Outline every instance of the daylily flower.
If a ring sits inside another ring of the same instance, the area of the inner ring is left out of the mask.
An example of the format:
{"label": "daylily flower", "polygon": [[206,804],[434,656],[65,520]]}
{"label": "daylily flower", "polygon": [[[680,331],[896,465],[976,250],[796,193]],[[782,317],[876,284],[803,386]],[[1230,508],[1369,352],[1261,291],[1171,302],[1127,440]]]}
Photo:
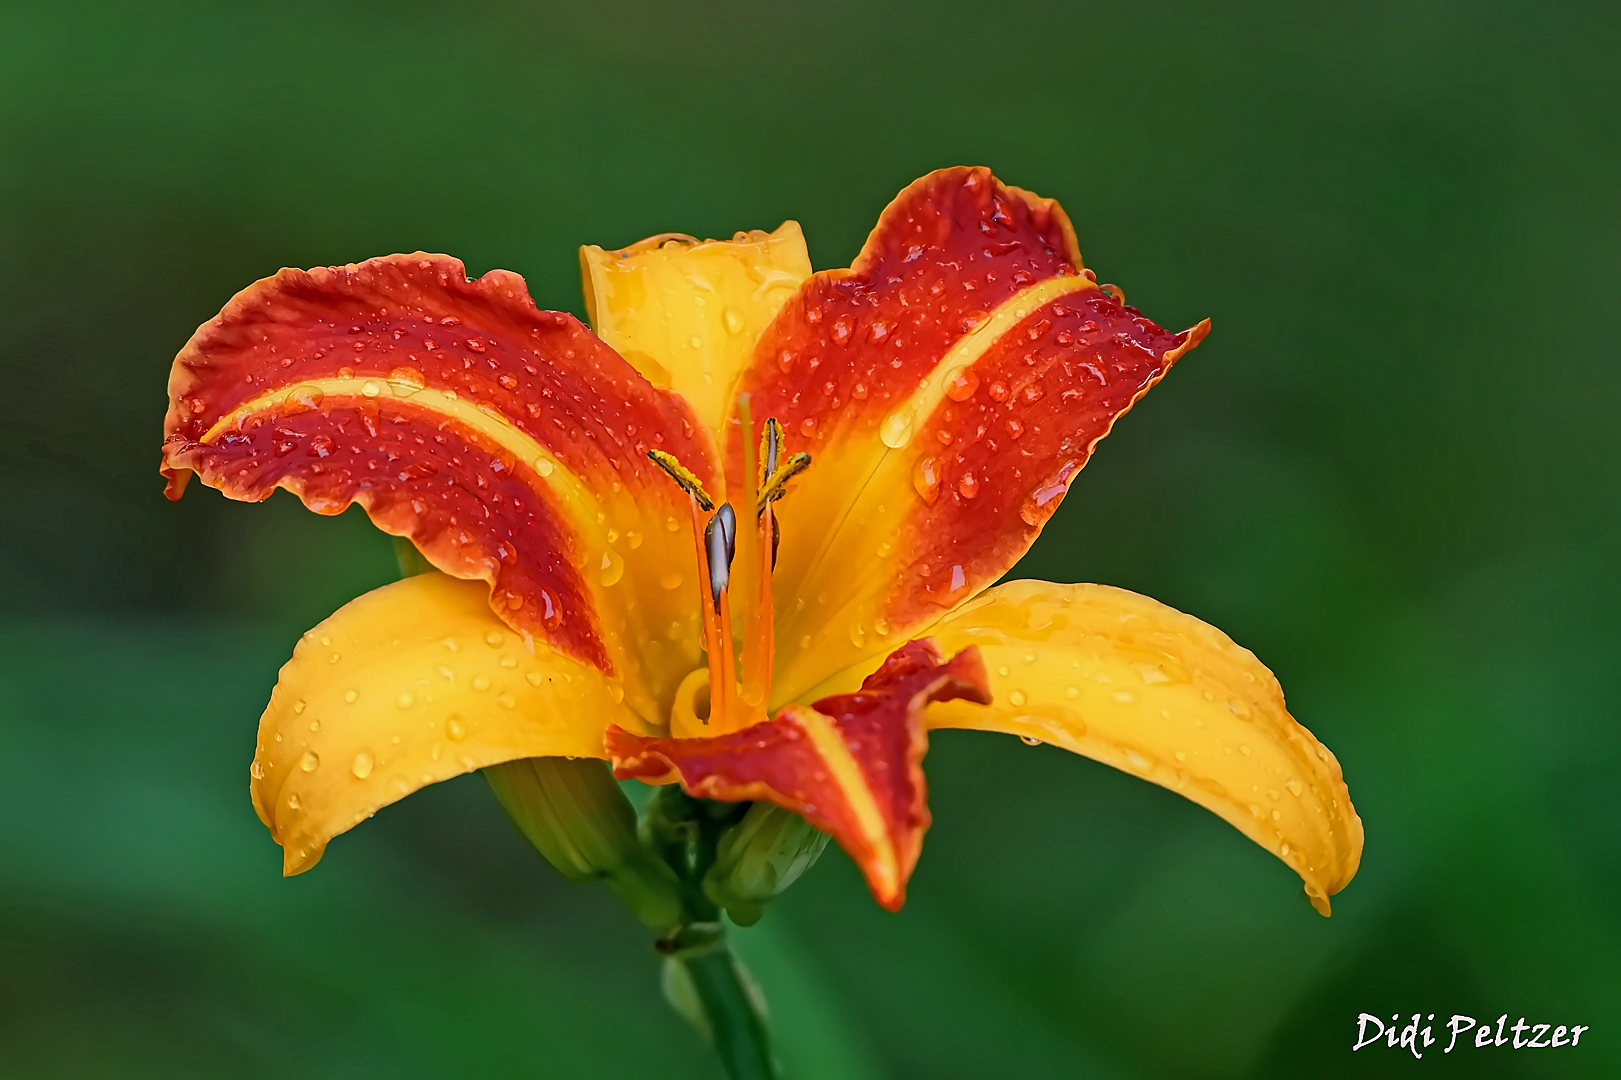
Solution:
{"label": "daylily flower", "polygon": [[619,251],[581,249],[590,330],[571,315],[536,309],[520,276],[498,269],[471,281],[455,258],[419,253],[308,271],[286,269],[245,289],[189,341],[172,368],[163,469],[175,499],[193,472],[234,499],[256,501],[284,487],[320,514],[360,504],[381,530],[407,539],[436,570],[361,595],[301,638],[262,718],[250,789],[292,875],[312,867],[332,838],[421,786],[518,759],[605,758],[622,778],[675,784],[702,800],[773,802],[832,835],[859,865],[880,904],[899,909],[929,821],[922,762],[933,729],[991,730],[1066,748],[1170,788],[1218,814],[1294,869],[1320,912],[1356,872],[1363,836],[1335,757],[1292,717],[1269,669],[1215,628],[1143,596],[1100,585],[998,580],[1031,545],[1102,437],[1209,329],[1165,332],[1083,267],[1073,228],[1059,207],[971,167],[926,175],[890,203],[851,268],[812,273],[798,224],[715,242],[664,234]]}

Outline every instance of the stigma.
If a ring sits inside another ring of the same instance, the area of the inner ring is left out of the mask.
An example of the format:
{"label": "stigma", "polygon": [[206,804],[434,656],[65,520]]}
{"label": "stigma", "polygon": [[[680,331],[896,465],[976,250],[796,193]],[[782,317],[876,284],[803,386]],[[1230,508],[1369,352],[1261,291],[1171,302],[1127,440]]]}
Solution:
{"label": "stigma", "polygon": [[677,737],[707,737],[725,734],[766,720],[774,651],[774,608],[771,581],[781,534],[772,505],[784,496],[787,484],[810,465],[809,453],[784,454],[782,426],[772,417],[766,420],[756,449],[748,403],[744,397],[737,406],[743,427],[744,475],[754,481],[746,498],[717,504],[693,472],[665,451],[650,450],[647,455],[688,495],[692,518],[707,668],[696,669],[681,684],[670,716],[671,733]]}

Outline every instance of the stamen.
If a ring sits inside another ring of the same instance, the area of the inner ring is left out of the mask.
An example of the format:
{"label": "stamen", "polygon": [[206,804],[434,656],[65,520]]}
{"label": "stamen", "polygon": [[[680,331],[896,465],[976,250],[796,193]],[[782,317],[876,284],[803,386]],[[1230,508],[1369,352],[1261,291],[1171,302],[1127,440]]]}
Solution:
{"label": "stamen", "polygon": [[715,509],[715,502],[704,489],[698,478],[672,455],[667,452],[651,448],[646,455],[664,471],[687,493],[695,499],[701,509],[707,512]]}
{"label": "stamen", "polygon": [[762,512],[769,503],[782,498],[785,493],[785,484],[806,470],[811,462],[811,456],[803,451],[789,456],[779,467],[775,468],[763,485],[759,497],[759,507]]}
{"label": "stamen", "polygon": [[758,489],[764,491],[768,485],[767,481],[776,471],[782,445],[782,428],[775,417],[769,417],[766,421],[761,441],[759,472],[757,482]]}
{"label": "stamen", "polygon": [[710,520],[704,531],[704,541],[708,563],[711,598],[718,614],[722,598],[730,583],[730,570],[736,551],[736,515],[730,503],[724,503]]}

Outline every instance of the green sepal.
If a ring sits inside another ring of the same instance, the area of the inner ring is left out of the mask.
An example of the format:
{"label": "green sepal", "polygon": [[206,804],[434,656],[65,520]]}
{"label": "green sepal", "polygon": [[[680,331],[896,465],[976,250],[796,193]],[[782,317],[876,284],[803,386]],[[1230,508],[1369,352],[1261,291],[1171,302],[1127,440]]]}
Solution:
{"label": "green sepal", "polygon": [[665,932],[683,922],[681,887],[674,871],[642,846],[638,838],[635,810],[603,761],[585,758],[540,757],[514,760],[482,770],[496,797],[521,833],[566,879],[577,882],[605,881],[644,925]]}
{"label": "green sepal", "polygon": [[745,815],[719,838],[714,861],[703,878],[703,893],[741,927],[751,925],[762,917],[765,904],[786,890],[819,859],[830,837],[812,826],[798,814],[766,802],[754,802]]}

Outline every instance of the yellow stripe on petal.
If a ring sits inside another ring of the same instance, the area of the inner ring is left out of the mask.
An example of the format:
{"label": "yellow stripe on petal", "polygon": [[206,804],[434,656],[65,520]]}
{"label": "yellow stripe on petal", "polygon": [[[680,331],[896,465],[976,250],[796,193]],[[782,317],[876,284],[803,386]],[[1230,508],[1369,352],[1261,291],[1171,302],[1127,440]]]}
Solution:
{"label": "yellow stripe on petal", "polygon": [[[1053,744],[1162,785],[1213,811],[1298,872],[1313,905],[1327,916],[1330,897],[1351,881],[1360,859],[1364,833],[1335,756],[1289,714],[1277,679],[1255,656],[1212,626],[1147,597],[1107,586],[1022,580],[992,588],[928,630],[947,652],[978,645],[986,665],[994,701],[987,707],[952,701],[930,707],[930,728],[967,728],[1002,732]],[[854,669],[818,688],[817,694],[847,690],[862,677]]]}
{"label": "yellow stripe on petal", "polygon": [[764,329],[812,271],[798,222],[788,221],[773,232],[751,231],[728,241],[702,241],[671,234],[656,236],[616,252],[589,245],[580,249],[587,306],[594,331],[655,385],[678,392],[717,437],[736,383]]}
{"label": "yellow stripe on petal", "polygon": [[261,722],[250,787],[257,812],[285,852],[284,872],[291,876],[316,864],[330,839],[416,789],[478,768],[520,758],[543,756],[604,757],[603,732],[610,723],[638,731],[649,730],[622,703],[624,692],[595,669],[525,641],[491,613],[486,586],[434,572],[411,577],[360,596],[303,636],[281,673]]}

